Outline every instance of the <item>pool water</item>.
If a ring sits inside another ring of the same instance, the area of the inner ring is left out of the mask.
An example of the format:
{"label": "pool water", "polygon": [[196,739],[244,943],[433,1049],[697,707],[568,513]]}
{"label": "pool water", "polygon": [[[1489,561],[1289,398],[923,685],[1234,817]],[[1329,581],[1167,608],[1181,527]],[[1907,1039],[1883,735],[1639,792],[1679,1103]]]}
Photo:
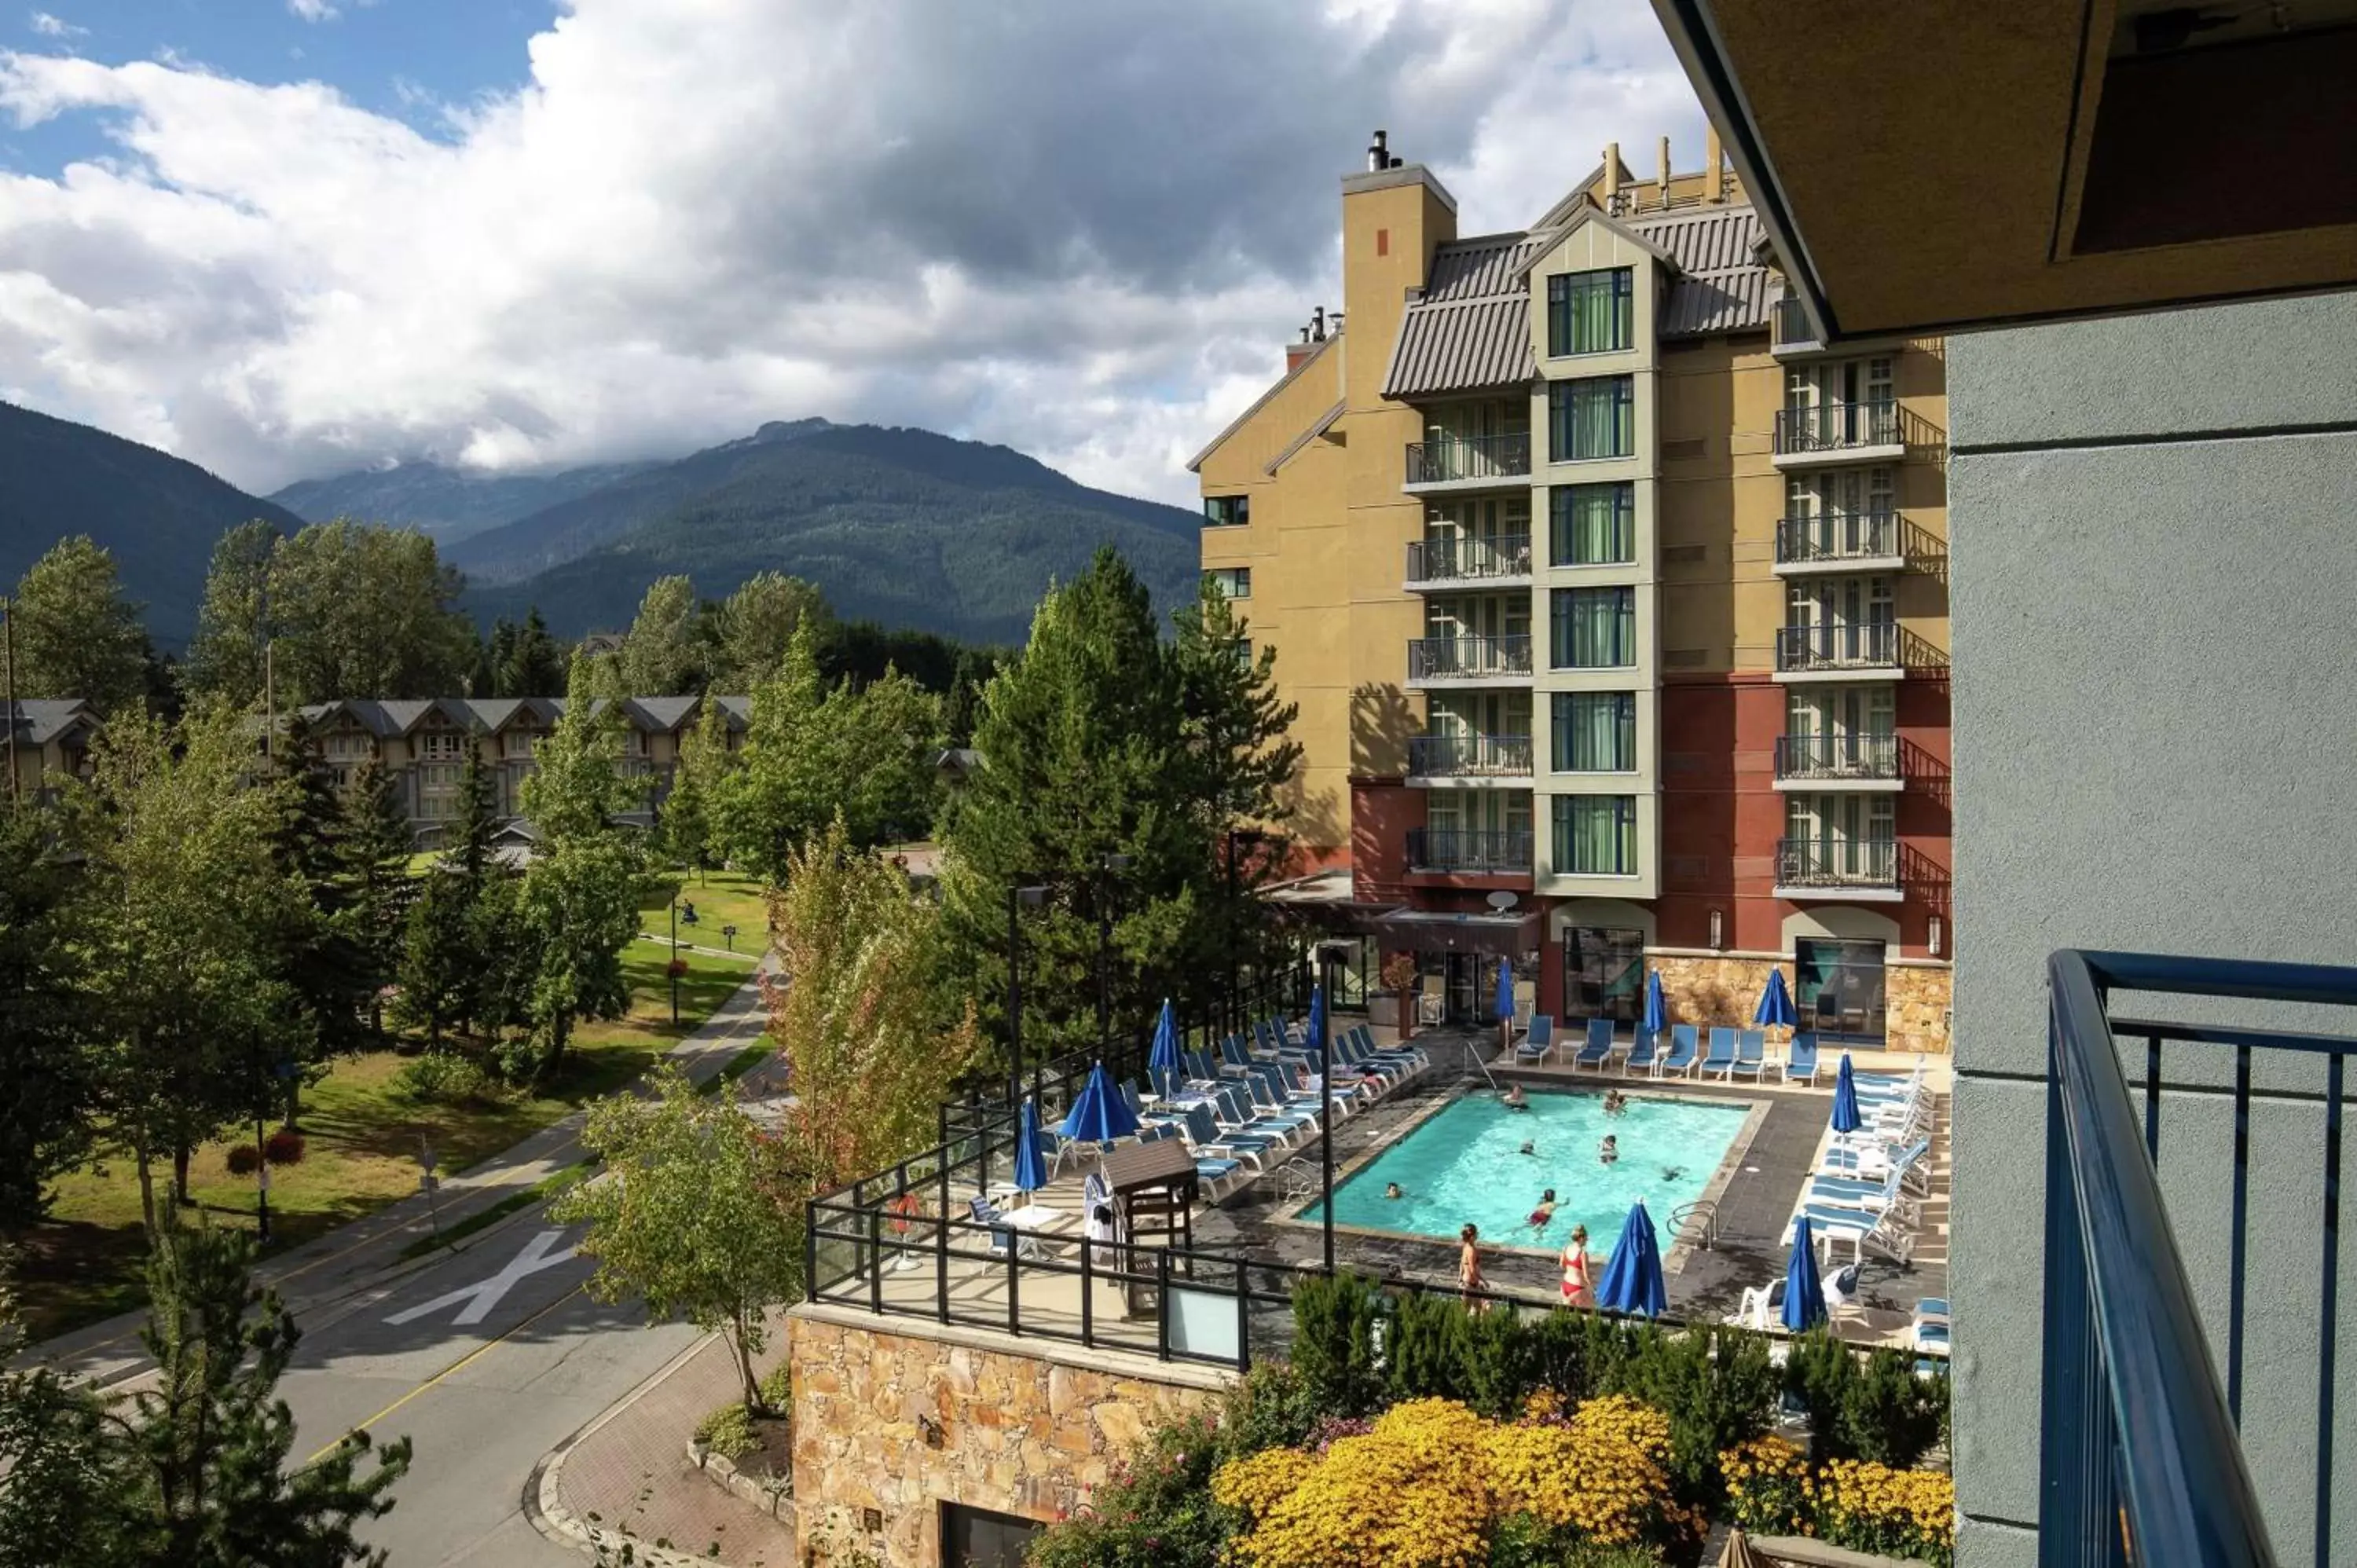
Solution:
{"label": "pool water", "polygon": [[[1629,1093],[1627,1110],[1618,1117],[1603,1114],[1603,1094],[1526,1090],[1530,1110],[1512,1112],[1489,1091],[1458,1100],[1423,1122],[1335,1187],[1335,1222],[1455,1241],[1464,1223],[1474,1223],[1485,1245],[1560,1249],[1576,1223],[1587,1226],[1590,1251],[1602,1263],[1636,1201],[1645,1201],[1666,1251],[1672,1211],[1700,1197],[1746,1122],[1749,1107]],[[1547,1187],[1555,1189],[1558,1208],[1544,1233],[1525,1223]],[[1606,1134],[1616,1135],[1620,1157],[1608,1167],[1597,1155]],[[1313,1200],[1297,1218],[1322,1223],[1324,1203]],[[1383,1196],[1389,1182],[1404,1189],[1398,1200]],[[1527,1139],[1534,1153],[1518,1152]]]}

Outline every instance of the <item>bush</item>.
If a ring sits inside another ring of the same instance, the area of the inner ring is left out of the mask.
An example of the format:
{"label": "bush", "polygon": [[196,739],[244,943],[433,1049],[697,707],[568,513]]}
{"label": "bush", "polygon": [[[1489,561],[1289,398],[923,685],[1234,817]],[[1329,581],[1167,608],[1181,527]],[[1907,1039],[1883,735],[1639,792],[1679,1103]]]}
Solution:
{"label": "bush", "polygon": [[1857,1456],[1848,1444],[1843,1415],[1857,1372],[1855,1356],[1845,1344],[1820,1328],[1796,1337],[1790,1344],[1784,1368],[1786,1390],[1803,1408],[1811,1433],[1813,1456],[1819,1461]]}
{"label": "bush", "polygon": [[273,1165],[290,1165],[299,1164],[305,1156],[307,1142],[303,1134],[291,1129],[283,1128],[269,1134],[264,1146],[265,1158]]}
{"label": "bush", "polygon": [[1032,1544],[1026,1561],[1035,1568],[1221,1568],[1227,1543],[1240,1520],[1211,1495],[1211,1479],[1223,1438],[1206,1416],[1184,1417],[1156,1431],[1134,1460],[1117,1461],[1110,1481],[1084,1502],[1079,1512],[1040,1534]]}
{"label": "bush", "polygon": [[1671,1470],[1686,1502],[1715,1505],[1721,1493],[1718,1455],[1767,1430],[1774,1412],[1781,1381],[1764,1337],[1733,1327],[1696,1327],[1678,1336],[1652,1334],[1629,1372],[1630,1392],[1665,1414],[1671,1423]]}
{"label": "bush", "polygon": [[1914,1465],[1940,1436],[1947,1391],[1944,1380],[1919,1378],[1911,1353],[1886,1348],[1876,1349],[1856,1371],[1846,1389],[1841,1414],[1846,1447],[1856,1458],[1902,1470]]}
{"label": "bush", "polygon": [[791,1391],[789,1362],[782,1361],[761,1377],[757,1385],[760,1403],[768,1410],[781,1416],[791,1409]]}
{"label": "bush", "polygon": [[1727,1497],[1726,1515],[1728,1524],[1751,1533],[1770,1535],[1807,1535],[1813,1530],[1807,1461],[1798,1446],[1780,1436],[1766,1434],[1734,1447],[1717,1456]]}
{"label": "bush", "polygon": [[254,1145],[240,1144],[230,1147],[226,1152],[226,1164],[228,1171],[233,1176],[251,1176],[260,1169],[263,1162],[261,1152]]}
{"label": "bush", "polygon": [[1222,1457],[1239,1456],[1275,1447],[1292,1447],[1303,1444],[1328,1415],[1297,1364],[1265,1362],[1255,1365],[1223,1401],[1219,1419],[1217,1444]]}
{"label": "bush", "polygon": [[698,1424],[694,1432],[694,1439],[714,1454],[732,1461],[752,1452],[759,1445],[752,1429],[750,1414],[741,1402],[732,1402],[710,1412]]}
{"label": "bush", "polygon": [[1461,1364],[1459,1380],[1466,1402],[1480,1415],[1495,1420],[1510,1420],[1521,1414],[1531,1392],[1538,1387],[1537,1330],[1522,1323],[1510,1310],[1495,1309],[1479,1316],[1465,1316],[1458,1333],[1458,1345]]}
{"label": "bush", "polygon": [[400,1093],[415,1101],[456,1105],[481,1098],[490,1085],[479,1064],[474,1058],[452,1051],[433,1049],[404,1064],[398,1073]]}
{"label": "bush", "polygon": [[1426,1398],[1460,1399],[1464,1393],[1462,1347],[1469,1314],[1455,1300],[1436,1293],[1420,1292],[1405,1294],[1396,1299],[1384,1350],[1386,1397],[1391,1403]]}
{"label": "bush", "polygon": [[1383,1380],[1376,1364],[1375,1326],[1383,1314],[1386,1299],[1372,1281],[1345,1272],[1329,1278],[1310,1275],[1297,1285],[1292,1302],[1296,1330],[1292,1361],[1319,1414],[1342,1417],[1364,1415],[1381,1405]]}
{"label": "bush", "polygon": [[1855,1551],[1921,1561],[1944,1568],[1953,1564],[1955,1506],[1953,1477],[1943,1473],[1841,1460],[1824,1466],[1815,1480],[1815,1533],[1826,1541]]}

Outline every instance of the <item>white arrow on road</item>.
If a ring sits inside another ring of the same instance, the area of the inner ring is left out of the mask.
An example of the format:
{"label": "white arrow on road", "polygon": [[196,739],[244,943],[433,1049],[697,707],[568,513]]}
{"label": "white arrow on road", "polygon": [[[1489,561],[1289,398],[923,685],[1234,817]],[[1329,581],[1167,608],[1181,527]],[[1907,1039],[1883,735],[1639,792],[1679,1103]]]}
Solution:
{"label": "white arrow on road", "polygon": [[382,1319],[389,1326],[403,1326],[458,1304],[466,1303],[453,1320],[459,1326],[480,1323],[515,1284],[529,1275],[564,1262],[576,1255],[576,1248],[568,1246],[552,1254],[550,1249],[564,1237],[561,1230],[543,1231],[497,1274],[478,1283],[461,1288]]}

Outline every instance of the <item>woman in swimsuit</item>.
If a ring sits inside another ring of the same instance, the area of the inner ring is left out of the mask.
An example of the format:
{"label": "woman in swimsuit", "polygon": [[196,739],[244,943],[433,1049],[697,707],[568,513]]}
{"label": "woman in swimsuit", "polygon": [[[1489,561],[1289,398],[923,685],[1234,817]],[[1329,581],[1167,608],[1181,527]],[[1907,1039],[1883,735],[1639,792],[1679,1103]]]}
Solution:
{"label": "woman in swimsuit", "polygon": [[1562,1292],[1566,1306],[1593,1306],[1589,1280],[1590,1264],[1587,1251],[1587,1234],[1583,1225],[1575,1227],[1561,1255],[1562,1273]]}
{"label": "woman in swimsuit", "polygon": [[1463,1301],[1469,1310],[1477,1313],[1482,1310],[1483,1305],[1475,1293],[1486,1290],[1486,1278],[1483,1273],[1478,1243],[1478,1228],[1468,1222],[1460,1231],[1459,1284]]}

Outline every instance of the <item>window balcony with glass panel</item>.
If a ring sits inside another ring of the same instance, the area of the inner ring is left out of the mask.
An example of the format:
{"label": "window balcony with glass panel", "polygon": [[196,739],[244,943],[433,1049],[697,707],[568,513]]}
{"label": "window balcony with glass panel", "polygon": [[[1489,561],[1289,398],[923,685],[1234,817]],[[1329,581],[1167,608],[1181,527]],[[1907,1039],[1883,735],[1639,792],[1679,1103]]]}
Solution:
{"label": "window balcony with glass panel", "polygon": [[1532,579],[1531,537],[1527,532],[1486,535],[1448,532],[1407,543],[1405,585],[1408,592],[1420,592],[1472,587],[1495,588],[1528,586]]}
{"label": "window balcony with glass panel", "polygon": [[1789,899],[1831,898],[1861,901],[1897,901],[1902,897],[1900,885],[1898,843],[1895,835],[1824,835],[1780,839],[1773,897]]}
{"label": "window balcony with glass panel", "polygon": [[1534,773],[1534,738],[1528,734],[1485,734],[1457,730],[1411,736],[1408,741],[1408,776],[1412,781],[1515,779],[1526,782]]}
{"label": "window balcony with glass panel", "polygon": [[1786,516],[1780,521],[1776,532],[1772,574],[1780,577],[1851,572],[1893,573],[1906,569],[1900,519],[1894,510]]}
{"label": "window balcony with glass panel", "polygon": [[1844,623],[1824,621],[1783,627],[1777,632],[1775,676],[1780,682],[1819,680],[1897,679],[1903,675],[1900,627],[1892,620]]}
{"label": "window balcony with glass panel", "polygon": [[1894,733],[1853,733],[1790,734],[1778,737],[1775,748],[1775,785],[1778,790],[1852,790],[1894,792],[1903,789],[1899,737]]}

